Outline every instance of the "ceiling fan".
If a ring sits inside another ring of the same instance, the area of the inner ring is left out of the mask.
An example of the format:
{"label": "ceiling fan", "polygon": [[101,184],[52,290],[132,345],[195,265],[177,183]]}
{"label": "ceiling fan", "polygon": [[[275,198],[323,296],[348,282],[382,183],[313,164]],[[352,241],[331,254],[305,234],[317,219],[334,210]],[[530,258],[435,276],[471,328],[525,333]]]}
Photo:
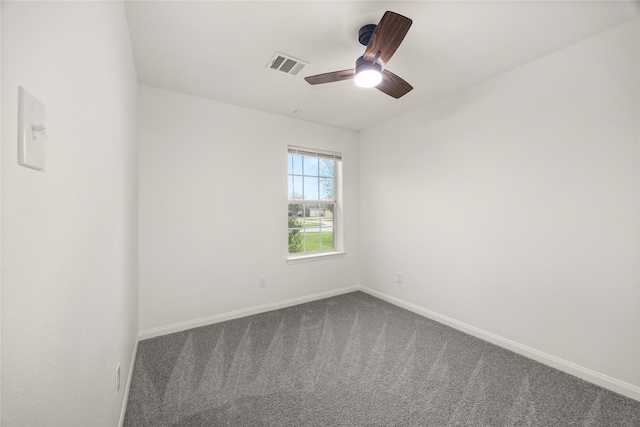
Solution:
{"label": "ceiling fan", "polygon": [[398,48],[406,35],[412,23],[411,19],[391,11],[386,11],[378,25],[372,24],[363,26],[359,31],[359,42],[366,47],[365,54],[357,59],[355,69],[350,69],[309,76],[304,79],[310,84],[314,85],[353,79],[358,86],[365,87],[375,87],[384,93],[397,99],[401,97],[413,89],[411,85],[401,78],[388,70],[382,68],[389,60]]}

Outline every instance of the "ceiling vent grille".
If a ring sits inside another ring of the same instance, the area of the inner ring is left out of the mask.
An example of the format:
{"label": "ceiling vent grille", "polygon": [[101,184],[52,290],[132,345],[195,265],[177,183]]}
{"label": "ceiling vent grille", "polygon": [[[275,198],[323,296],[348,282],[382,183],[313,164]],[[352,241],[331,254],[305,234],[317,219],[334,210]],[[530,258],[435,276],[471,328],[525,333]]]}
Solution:
{"label": "ceiling vent grille", "polygon": [[266,67],[293,75],[297,75],[305,66],[309,65],[309,63],[279,52],[276,52],[269,62]]}

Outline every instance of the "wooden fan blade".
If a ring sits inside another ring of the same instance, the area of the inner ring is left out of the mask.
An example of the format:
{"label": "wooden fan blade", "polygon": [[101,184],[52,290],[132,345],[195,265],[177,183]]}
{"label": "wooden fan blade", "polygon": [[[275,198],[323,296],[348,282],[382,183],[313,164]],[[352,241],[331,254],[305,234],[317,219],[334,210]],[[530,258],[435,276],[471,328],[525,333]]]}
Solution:
{"label": "wooden fan blade", "polygon": [[412,20],[408,18],[388,10],[383,16],[372,35],[365,51],[364,60],[373,61],[377,53],[380,52],[379,58],[383,63],[387,63],[402,42],[412,24]]}
{"label": "wooden fan blade", "polygon": [[355,73],[354,69],[349,69],[347,70],[337,71],[305,77],[305,79],[309,84],[314,85],[327,83],[334,82],[351,79],[355,77]]}
{"label": "wooden fan blade", "polygon": [[375,87],[384,93],[397,99],[403,96],[414,88],[402,78],[387,70],[383,70],[383,76],[382,81]]}

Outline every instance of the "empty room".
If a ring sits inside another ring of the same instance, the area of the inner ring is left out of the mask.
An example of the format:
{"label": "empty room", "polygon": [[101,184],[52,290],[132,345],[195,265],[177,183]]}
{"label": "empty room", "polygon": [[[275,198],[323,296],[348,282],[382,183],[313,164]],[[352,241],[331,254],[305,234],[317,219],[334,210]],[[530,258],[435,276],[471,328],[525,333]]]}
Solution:
{"label": "empty room", "polygon": [[54,1],[1,0],[0,5],[0,78],[1,82],[0,221],[0,421],[1,427],[347,426],[640,426],[640,1]]}

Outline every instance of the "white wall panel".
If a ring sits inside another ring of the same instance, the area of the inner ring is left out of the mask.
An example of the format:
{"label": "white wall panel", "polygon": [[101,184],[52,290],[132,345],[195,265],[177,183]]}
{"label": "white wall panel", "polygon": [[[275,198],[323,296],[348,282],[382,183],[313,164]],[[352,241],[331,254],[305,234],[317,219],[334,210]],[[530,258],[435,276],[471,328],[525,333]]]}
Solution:
{"label": "white wall panel", "polygon": [[[361,284],[454,320],[636,386],[640,385],[639,190],[639,22],[635,20],[360,133],[360,192],[361,220]],[[396,272],[404,273],[404,285],[395,284]]]}
{"label": "white wall panel", "polygon": [[[2,426],[61,426],[118,425],[137,332],[137,171],[136,112],[137,85],[124,6],[119,2],[2,2],[2,11],[2,337]],[[48,138],[45,143],[46,170],[41,172],[17,166],[18,88],[20,84],[44,103]],[[118,395],[115,391],[115,368],[120,362],[122,386]]]}
{"label": "white wall panel", "polygon": [[[256,111],[146,86],[140,86],[140,109],[140,330],[145,331],[272,303],[358,285],[358,184],[357,133]],[[292,265],[286,264],[287,244],[287,145],[293,145],[343,152],[344,236],[346,257]],[[259,277],[267,277],[267,288],[258,288]]]}

